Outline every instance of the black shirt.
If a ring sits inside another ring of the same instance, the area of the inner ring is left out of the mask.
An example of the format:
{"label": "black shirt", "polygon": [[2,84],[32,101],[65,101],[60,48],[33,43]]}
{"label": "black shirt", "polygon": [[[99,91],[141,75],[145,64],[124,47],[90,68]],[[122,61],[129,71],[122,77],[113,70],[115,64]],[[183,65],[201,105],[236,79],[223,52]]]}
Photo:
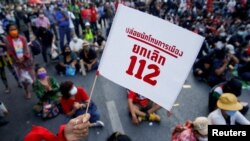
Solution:
{"label": "black shirt", "polygon": [[82,51],[81,49],[80,54],[79,56],[81,60],[82,58],[84,62],[88,64],[91,64],[93,60],[97,58],[97,55],[95,50],[91,48],[90,48],[88,53],[86,55],[83,49]]}

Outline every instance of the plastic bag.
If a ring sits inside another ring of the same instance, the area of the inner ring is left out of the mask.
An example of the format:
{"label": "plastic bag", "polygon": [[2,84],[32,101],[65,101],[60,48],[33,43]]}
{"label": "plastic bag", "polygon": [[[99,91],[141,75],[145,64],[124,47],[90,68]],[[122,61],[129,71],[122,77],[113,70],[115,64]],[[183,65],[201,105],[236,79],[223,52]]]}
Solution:
{"label": "plastic bag", "polygon": [[74,76],[76,72],[76,69],[75,68],[71,66],[67,66],[66,69],[66,73],[65,71],[66,76]]}
{"label": "plastic bag", "polygon": [[56,59],[59,55],[59,51],[57,47],[56,47],[54,43],[53,42],[51,49],[51,57],[52,59]]}
{"label": "plastic bag", "polygon": [[28,71],[24,70],[21,70],[21,75],[20,82],[25,82],[31,84],[33,83],[33,80]]}

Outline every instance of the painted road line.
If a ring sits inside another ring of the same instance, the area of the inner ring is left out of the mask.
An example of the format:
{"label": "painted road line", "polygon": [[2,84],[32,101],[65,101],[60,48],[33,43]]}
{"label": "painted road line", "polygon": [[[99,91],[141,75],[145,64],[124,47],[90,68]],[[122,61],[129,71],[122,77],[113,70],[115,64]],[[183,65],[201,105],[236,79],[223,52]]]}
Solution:
{"label": "painted road line", "polygon": [[113,101],[110,101],[106,102],[106,103],[109,115],[110,121],[111,121],[111,125],[113,130],[113,132],[118,131],[123,134],[124,134],[124,130],[121,123],[117,109],[115,105],[115,102]]}
{"label": "painted road line", "polygon": [[191,88],[193,86],[189,85],[183,85],[183,88]]}

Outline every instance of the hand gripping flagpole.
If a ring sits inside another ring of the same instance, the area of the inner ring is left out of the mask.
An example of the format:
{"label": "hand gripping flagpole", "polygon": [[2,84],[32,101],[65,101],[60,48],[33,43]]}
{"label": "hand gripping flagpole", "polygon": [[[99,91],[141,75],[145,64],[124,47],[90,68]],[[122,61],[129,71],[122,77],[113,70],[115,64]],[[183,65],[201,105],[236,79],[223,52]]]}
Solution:
{"label": "hand gripping flagpole", "polygon": [[93,93],[96,83],[97,79],[99,75],[99,71],[97,70],[94,80],[94,82],[93,82],[90,94],[89,101],[87,104],[86,110],[85,114],[88,113],[89,108],[91,101]]}

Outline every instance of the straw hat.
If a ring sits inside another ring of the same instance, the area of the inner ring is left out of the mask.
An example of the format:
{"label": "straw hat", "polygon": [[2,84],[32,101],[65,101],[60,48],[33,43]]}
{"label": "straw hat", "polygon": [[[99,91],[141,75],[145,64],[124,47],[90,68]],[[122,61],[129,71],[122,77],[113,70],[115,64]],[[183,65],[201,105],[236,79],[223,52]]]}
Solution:
{"label": "straw hat", "polygon": [[83,41],[82,47],[89,46],[91,44],[89,42],[85,41],[84,43]]}
{"label": "straw hat", "polygon": [[205,117],[198,117],[194,120],[196,121],[193,121],[193,125],[195,130],[197,131],[202,135],[206,136],[208,133],[208,119]]}
{"label": "straw hat", "polygon": [[217,102],[218,109],[219,108],[223,110],[237,111],[242,109],[243,107],[243,106],[240,102],[239,104],[237,97],[233,94],[229,93],[226,93],[222,94]]}

